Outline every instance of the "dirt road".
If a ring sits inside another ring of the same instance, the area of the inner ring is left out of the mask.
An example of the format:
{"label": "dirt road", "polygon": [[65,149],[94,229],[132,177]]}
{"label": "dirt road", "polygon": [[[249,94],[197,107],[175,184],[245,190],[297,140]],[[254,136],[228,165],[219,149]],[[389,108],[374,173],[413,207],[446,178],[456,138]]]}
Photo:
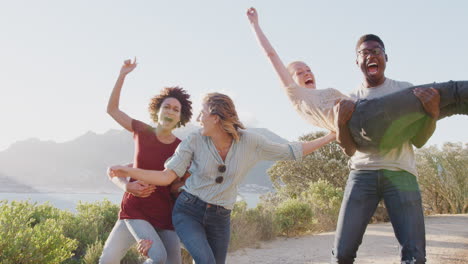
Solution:
{"label": "dirt road", "polygon": [[[329,263],[332,244],[334,236],[334,232],[325,233],[294,238],[279,238],[271,242],[264,243],[257,249],[242,249],[232,253],[228,257],[227,263],[232,264],[243,264],[250,263],[267,264],[280,263],[284,264],[313,263]],[[462,215],[439,215],[426,217],[426,244],[427,262],[432,264],[443,263],[464,264],[468,263],[468,214]],[[399,264],[399,248],[390,223],[369,225],[366,232],[355,263],[362,264],[378,263],[393,264]]]}

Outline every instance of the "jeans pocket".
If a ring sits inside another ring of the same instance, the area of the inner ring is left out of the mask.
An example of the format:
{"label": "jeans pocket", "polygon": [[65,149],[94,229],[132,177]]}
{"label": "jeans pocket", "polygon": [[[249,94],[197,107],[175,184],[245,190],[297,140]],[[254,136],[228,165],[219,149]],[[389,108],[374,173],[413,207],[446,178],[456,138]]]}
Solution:
{"label": "jeans pocket", "polygon": [[190,194],[185,191],[183,191],[179,196],[177,200],[184,204],[193,204],[196,198],[196,197]]}
{"label": "jeans pocket", "polygon": [[225,217],[230,217],[231,214],[231,210],[223,208],[224,207],[218,206],[217,209],[216,213],[218,216]]}

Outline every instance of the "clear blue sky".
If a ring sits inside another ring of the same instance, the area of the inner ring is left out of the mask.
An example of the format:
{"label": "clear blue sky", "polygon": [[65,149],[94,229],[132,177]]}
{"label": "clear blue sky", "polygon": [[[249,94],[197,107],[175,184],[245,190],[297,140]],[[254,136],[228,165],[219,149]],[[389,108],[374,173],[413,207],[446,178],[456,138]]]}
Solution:
{"label": "clear blue sky", "polygon": [[[282,90],[274,71],[256,42],[245,14],[246,8],[253,6],[257,8],[262,27],[284,61],[303,60],[310,64],[318,79],[318,88],[334,87],[347,94],[360,84],[361,74],[355,63],[354,47],[357,39],[365,33],[376,33],[384,40],[389,58],[386,72],[388,77],[418,84],[439,81],[468,79],[468,40],[466,15],[468,4],[464,1],[275,1],[220,0],[200,1],[92,1],[88,0],[74,1],[10,1],[2,0],[0,7],[0,75],[0,121],[2,128],[0,151],[14,142],[32,137],[60,142],[70,140],[90,130],[99,133],[119,127],[105,112],[107,101],[123,60],[137,56],[139,63],[138,68],[128,76],[122,95],[121,108],[134,118],[148,121],[147,106],[149,98],[164,86],[181,85],[191,93],[198,112],[201,95],[209,91],[223,91],[233,96],[242,119],[249,126],[264,127],[289,140],[318,129],[306,123],[295,113]],[[452,141],[468,142],[468,117],[462,116],[442,120],[430,144]]]}

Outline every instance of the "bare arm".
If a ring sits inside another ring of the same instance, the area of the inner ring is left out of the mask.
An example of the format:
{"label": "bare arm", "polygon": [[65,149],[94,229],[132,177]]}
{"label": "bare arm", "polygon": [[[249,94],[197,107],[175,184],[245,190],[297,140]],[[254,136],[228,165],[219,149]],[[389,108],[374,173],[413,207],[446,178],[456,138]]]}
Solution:
{"label": "bare arm", "polygon": [[[118,187],[124,191],[130,193],[135,196],[138,197],[147,197],[151,195],[155,190],[156,186],[142,182],[143,181],[136,181],[130,182],[127,178],[113,177],[109,174],[108,175],[109,179]],[[128,164],[125,166],[129,167],[132,167],[132,164]]]}
{"label": "bare arm", "polygon": [[264,34],[258,23],[258,16],[257,11],[253,8],[248,8],[247,15],[249,20],[256,35],[258,41],[261,46],[267,55],[279,77],[284,87],[289,87],[294,85],[294,81],[289,72],[286,68],[278,55]]}
{"label": "bare arm", "polygon": [[438,119],[440,112],[439,103],[440,105],[440,94],[436,89],[432,88],[415,88],[413,92],[415,95],[420,100],[422,104],[424,109],[429,116],[425,121],[424,125],[419,131],[417,135],[411,139],[411,143],[418,148],[420,148],[427,142],[434,132],[436,127],[436,123]]}
{"label": "bare arm", "polygon": [[336,136],[337,143],[339,144],[343,151],[347,156],[353,156],[356,150],[356,145],[352,137],[348,126],[348,122],[351,118],[355,108],[355,103],[350,100],[339,100],[335,105],[333,109],[334,113],[335,120]]}
{"label": "bare arm", "polygon": [[120,110],[119,105],[121,91],[126,75],[135,69],[137,64],[135,59],[132,64],[131,60],[126,60],[123,65],[120,72],[119,76],[114,87],[108,102],[107,109],[107,113],[112,116],[112,118],[128,131],[132,131],[132,125],[131,127],[132,118],[130,117],[124,112]]}
{"label": "bare arm", "polygon": [[146,170],[135,168],[131,168],[124,166],[111,166],[108,173],[112,177],[130,177],[134,179],[140,180],[148,183],[160,186],[167,186],[173,182],[177,177],[176,173],[169,169],[163,170],[165,171]]}
{"label": "bare arm", "polygon": [[336,136],[334,132],[332,132],[327,135],[320,138],[314,139],[314,140],[302,143],[303,153],[304,157],[305,156],[309,154],[327,144],[335,140],[336,138]]}

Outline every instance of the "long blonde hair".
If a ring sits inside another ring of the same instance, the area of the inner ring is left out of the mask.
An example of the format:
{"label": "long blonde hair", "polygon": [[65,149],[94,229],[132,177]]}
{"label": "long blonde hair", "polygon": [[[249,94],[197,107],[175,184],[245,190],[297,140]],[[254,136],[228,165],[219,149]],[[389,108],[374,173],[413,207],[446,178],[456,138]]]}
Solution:
{"label": "long blonde hair", "polygon": [[203,101],[207,106],[210,114],[214,114],[219,116],[221,125],[224,130],[233,137],[235,141],[239,141],[240,135],[238,129],[245,129],[244,125],[243,125],[239,119],[233,102],[231,98],[225,94],[217,93],[209,93],[204,97]]}

